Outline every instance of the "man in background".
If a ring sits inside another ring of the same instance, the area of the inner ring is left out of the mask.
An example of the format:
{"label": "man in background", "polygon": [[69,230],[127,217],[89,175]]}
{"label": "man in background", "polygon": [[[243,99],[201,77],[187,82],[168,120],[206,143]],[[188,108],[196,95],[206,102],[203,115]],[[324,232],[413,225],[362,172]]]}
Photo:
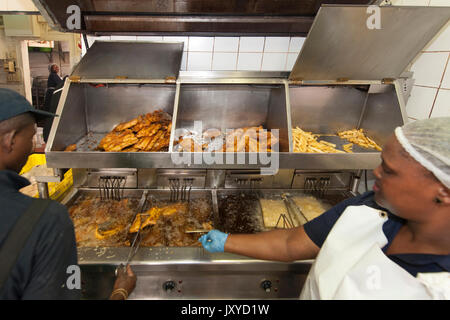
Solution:
{"label": "man in background", "polygon": [[53,93],[56,89],[58,87],[63,84],[64,80],[59,76],[59,66],[56,64],[51,64],[49,67],[49,71],[50,73],[47,82],[47,89],[45,97],[44,106],[44,110],[49,112],[51,100]]}

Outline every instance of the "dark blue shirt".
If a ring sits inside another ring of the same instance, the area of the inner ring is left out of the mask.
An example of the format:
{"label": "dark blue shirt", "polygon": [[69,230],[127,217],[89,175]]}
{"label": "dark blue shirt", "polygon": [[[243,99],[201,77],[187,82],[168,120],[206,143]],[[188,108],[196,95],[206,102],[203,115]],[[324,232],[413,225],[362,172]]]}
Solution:
{"label": "dark blue shirt", "polygon": [[52,88],[54,89],[63,82],[63,81],[56,72],[51,72],[49,75],[47,83],[47,88]]}
{"label": "dark blue shirt", "polygon": [[[73,273],[67,273],[68,266],[77,264],[77,255],[74,228],[66,208],[54,200],[47,208],[36,225],[20,254],[16,264],[13,268],[9,277],[0,293],[0,299],[80,299],[80,290],[67,288],[66,283],[68,279]],[[18,190],[30,184],[28,180],[12,171],[0,170],[0,247],[4,242],[7,235],[19,218],[31,204],[32,198],[22,194]]]}
{"label": "dark blue shirt", "polygon": [[[381,249],[385,252],[404,223],[405,221],[377,205],[374,199],[374,192],[372,191],[356,197],[345,200],[332,208],[320,216],[309,222],[304,225],[305,231],[309,237],[318,247],[322,247],[323,243],[336,222],[341,215],[348,206],[352,206],[365,205],[377,209],[381,209],[388,212],[388,219],[383,225],[383,231],[389,242]],[[437,272],[448,272],[450,268],[450,255],[420,254],[395,254],[386,256],[414,276],[418,273]]]}

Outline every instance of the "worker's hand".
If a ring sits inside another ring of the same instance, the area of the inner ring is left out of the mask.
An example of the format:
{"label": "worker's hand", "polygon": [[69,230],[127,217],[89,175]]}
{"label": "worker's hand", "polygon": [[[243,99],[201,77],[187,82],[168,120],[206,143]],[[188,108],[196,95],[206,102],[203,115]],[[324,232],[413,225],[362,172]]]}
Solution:
{"label": "worker's hand", "polygon": [[[110,297],[111,300],[124,300],[134,289],[136,285],[137,278],[131,269],[130,265],[125,266],[121,265],[117,270],[117,277],[115,281],[112,293]],[[121,293],[125,293],[125,295]]]}
{"label": "worker's hand", "polygon": [[207,234],[200,237],[199,240],[202,244],[205,249],[210,252],[224,252],[225,243],[227,239],[228,235],[228,234],[222,232],[217,230],[211,230]]}

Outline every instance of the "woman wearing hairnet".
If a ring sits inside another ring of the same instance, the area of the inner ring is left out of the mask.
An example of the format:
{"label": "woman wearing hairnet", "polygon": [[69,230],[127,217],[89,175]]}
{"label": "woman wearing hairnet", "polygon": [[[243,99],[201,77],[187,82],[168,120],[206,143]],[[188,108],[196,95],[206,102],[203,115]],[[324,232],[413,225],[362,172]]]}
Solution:
{"label": "woman wearing hairnet", "polygon": [[397,128],[384,147],[381,156],[382,162],[374,171],[376,180],[372,191],[343,202],[301,227],[277,230],[255,234],[226,234],[214,229],[199,239],[209,252],[229,252],[267,260],[290,261],[308,259],[315,259],[301,294],[300,299],[450,299],[450,118],[435,118],[413,122]]}

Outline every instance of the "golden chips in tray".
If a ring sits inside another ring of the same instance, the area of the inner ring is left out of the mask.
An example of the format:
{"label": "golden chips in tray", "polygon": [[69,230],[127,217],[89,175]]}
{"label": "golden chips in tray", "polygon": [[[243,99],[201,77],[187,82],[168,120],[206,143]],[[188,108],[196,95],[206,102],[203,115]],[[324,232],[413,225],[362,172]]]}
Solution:
{"label": "golden chips in tray", "polygon": [[304,131],[298,127],[297,127],[292,130],[293,138],[293,148],[294,152],[307,153],[345,153],[353,153],[352,146],[355,144],[362,147],[370,149],[375,149],[382,152],[382,148],[374,141],[367,136],[362,129],[357,129],[341,131],[336,134],[341,138],[347,140],[352,143],[342,145],[344,151],[337,149],[335,144],[321,140],[319,141],[320,134],[314,134],[311,132]]}
{"label": "golden chips in tray", "polygon": [[292,130],[293,136],[293,142],[294,152],[309,153],[344,153],[343,151],[336,149],[336,145],[322,140],[318,141],[318,135],[310,132],[306,132],[301,129],[297,127]]}
{"label": "golden chips in tray", "polygon": [[367,137],[363,131],[363,129],[354,129],[352,130],[342,131],[337,133],[340,138],[343,138],[353,143],[366,148],[370,148],[375,149],[382,152],[382,148],[374,141],[368,137]]}
{"label": "golden chips in tray", "polygon": [[169,146],[171,126],[171,116],[160,110],[143,115],[131,120],[118,125],[99,142],[98,149],[110,152],[146,152],[167,151]]}

